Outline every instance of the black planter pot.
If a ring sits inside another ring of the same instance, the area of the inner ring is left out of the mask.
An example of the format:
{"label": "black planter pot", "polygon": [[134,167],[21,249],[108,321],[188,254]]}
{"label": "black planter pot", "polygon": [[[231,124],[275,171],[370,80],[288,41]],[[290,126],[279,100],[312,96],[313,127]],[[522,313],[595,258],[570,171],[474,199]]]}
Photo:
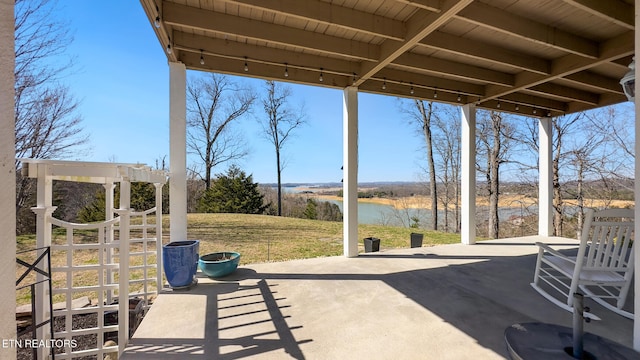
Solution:
{"label": "black planter pot", "polygon": [[422,247],[423,240],[424,234],[418,233],[411,233],[410,238],[410,244],[411,248]]}
{"label": "black planter pot", "polygon": [[370,238],[365,238],[364,241],[365,253],[374,252],[378,252],[380,248],[380,240],[379,238],[369,237]]}

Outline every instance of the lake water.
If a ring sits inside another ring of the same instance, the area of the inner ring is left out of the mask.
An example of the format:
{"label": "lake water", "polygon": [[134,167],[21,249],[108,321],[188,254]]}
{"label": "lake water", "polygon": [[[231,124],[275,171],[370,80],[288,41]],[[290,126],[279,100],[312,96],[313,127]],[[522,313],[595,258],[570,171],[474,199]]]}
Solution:
{"label": "lake water", "polygon": [[[419,219],[419,223],[424,226],[431,223],[431,211],[427,209],[396,209],[392,206],[388,205],[365,202],[358,202],[358,222],[365,224],[378,224],[408,227],[411,223],[411,219],[415,217]],[[322,200],[338,205],[341,211],[343,211],[343,201],[335,200]]]}
{"label": "lake water", "polygon": [[[413,209],[396,209],[392,206],[388,205],[365,202],[358,202],[358,222],[365,224],[377,224],[408,227],[412,222],[411,218],[415,217],[419,219],[419,223],[421,227],[429,227],[432,221],[432,213],[430,209],[423,208]],[[500,221],[504,221],[513,216],[520,216],[522,211],[520,208],[500,208],[499,213]],[[342,212],[343,210],[343,201],[337,200],[326,200],[321,198],[319,200],[337,204]],[[479,212],[476,216],[479,218],[489,217],[487,211],[482,208],[478,208]],[[439,210],[439,222],[444,220],[444,212]],[[534,207],[529,207],[528,211],[537,211]],[[522,215],[526,215],[530,214],[525,211]],[[452,212],[449,216],[453,216]]]}
{"label": "lake water", "polygon": [[[419,226],[423,228],[427,228],[431,226],[432,220],[432,214],[431,210],[426,208],[396,209],[389,205],[358,201],[358,222],[364,224],[375,224],[408,227],[413,223],[412,218],[419,218]],[[512,216],[526,216],[537,212],[537,206],[530,206],[526,209],[522,209],[518,207],[510,208],[499,208],[499,214],[500,221],[506,221]],[[481,221],[488,219],[488,207],[477,207],[476,220]],[[282,187],[283,193],[294,194],[299,194],[309,187]],[[326,201],[335,204],[343,211],[343,200],[323,199],[321,195],[317,200]],[[444,220],[444,211],[439,211],[438,217],[441,227]],[[454,215],[450,212],[451,222]]]}

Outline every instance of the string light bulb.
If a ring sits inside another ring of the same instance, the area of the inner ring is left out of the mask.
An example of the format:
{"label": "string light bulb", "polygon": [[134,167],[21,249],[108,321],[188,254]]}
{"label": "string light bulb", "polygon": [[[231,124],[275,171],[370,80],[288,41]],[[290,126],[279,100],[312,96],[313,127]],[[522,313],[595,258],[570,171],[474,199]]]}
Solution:
{"label": "string light bulb", "polygon": [[160,28],[160,18],[158,15],[155,19],[154,24],[156,28]]}
{"label": "string light bulb", "polygon": [[323,68],[320,68],[320,72],[319,81],[322,82],[324,81],[323,74]]}
{"label": "string light bulb", "polygon": [[501,102],[500,104],[499,100],[496,106],[499,110],[501,107]]}
{"label": "string light bulb", "polygon": [[412,96],[414,93],[414,88],[415,87],[411,86],[410,93]]}
{"label": "string light bulb", "polygon": [[288,69],[288,65],[289,64],[285,63],[285,69],[284,76],[287,77],[289,76]]}
{"label": "string light bulb", "polygon": [[382,89],[382,90],[386,90],[386,79],[385,77],[383,82]]}
{"label": "string light bulb", "polygon": [[249,69],[247,61],[247,57],[245,55],[244,70],[246,72],[248,72]]}
{"label": "string light bulb", "polygon": [[519,111],[519,104],[516,104],[515,109],[515,111]]}
{"label": "string light bulb", "polygon": [[461,100],[461,96],[459,92],[457,96],[457,101],[460,102]]}
{"label": "string light bulb", "polygon": [[167,44],[166,50],[167,54],[171,54],[172,52],[171,44],[169,44],[171,43]]}
{"label": "string light bulb", "polygon": [[203,65],[205,64],[205,61],[203,55],[203,51],[201,48],[200,52],[201,52],[200,60],[200,64]]}
{"label": "string light bulb", "polygon": [[434,90],[434,95],[433,96],[434,98],[438,98],[437,90]]}
{"label": "string light bulb", "polygon": [[536,115],[537,111],[534,107],[533,112],[534,115],[535,113]]}

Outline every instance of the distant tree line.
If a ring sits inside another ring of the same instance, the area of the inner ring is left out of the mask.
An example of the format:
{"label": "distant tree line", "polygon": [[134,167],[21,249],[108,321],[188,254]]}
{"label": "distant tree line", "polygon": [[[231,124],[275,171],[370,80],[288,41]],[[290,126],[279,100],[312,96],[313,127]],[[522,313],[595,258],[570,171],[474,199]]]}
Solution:
{"label": "distant tree line", "polygon": [[[373,190],[358,191],[357,196],[359,198],[392,198],[395,196],[413,196],[413,194],[403,195],[397,195],[400,193],[397,191],[386,189],[376,189]],[[342,198],[344,193],[342,189],[337,191],[336,195]]]}
{"label": "distant tree line", "polygon": [[[283,216],[307,219],[329,221],[343,221],[343,215],[338,205],[330,202],[316,199],[312,197],[307,197],[297,194],[285,194],[282,198],[282,212]],[[275,199],[277,196],[274,189],[267,187],[262,187],[262,191],[267,199]],[[267,210],[267,214],[276,215],[278,209],[272,206]]]}
{"label": "distant tree line", "polygon": [[[631,199],[633,192],[632,180],[634,161],[634,116],[622,105],[551,118],[552,136],[552,157],[554,225],[554,235],[567,236],[582,227],[583,208],[587,206],[586,199],[597,199],[607,204],[616,199]],[[500,219],[500,204],[505,177],[512,184],[518,184],[517,194],[527,194],[537,200],[538,176],[539,132],[538,119],[493,111],[477,110],[476,147],[477,195],[489,198],[488,205],[478,207],[477,230],[478,235],[494,238],[516,235],[511,232],[509,219]],[[457,107],[416,100],[402,100],[401,108],[406,117],[416,128],[418,135],[424,139],[427,187],[422,193],[432,197],[431,208],[434,214],[431,228],[458,232],[460,228],[459,196],[460,192],[460,111]],[[529,224],[537,223],[537,210],[530,210],[521,205],[522,212]],[[441,209],[445,217],[444,221],[438,221],[436,209]],[[576,206],[566,204],[567,199],[575,200]],[[531,226],[530,233],[537,233],[537,227]],[[508,226],[503,232],[502,225]],[[482,215],[484,208],[487,216]],[[523,229],[519,221],[519,230]]]}

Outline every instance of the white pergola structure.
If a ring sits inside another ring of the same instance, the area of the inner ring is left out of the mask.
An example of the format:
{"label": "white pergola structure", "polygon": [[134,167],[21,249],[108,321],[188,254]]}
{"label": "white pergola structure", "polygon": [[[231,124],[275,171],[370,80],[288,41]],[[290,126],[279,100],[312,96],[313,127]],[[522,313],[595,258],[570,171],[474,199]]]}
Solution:
{"label": "white pergola structure", "polygon": [[[462,242],[473,245],[475,238],[475,113],[477,108],[492,109],[539,118],[540,128],[539,234],[545,236],[551,233],[551,117],[627,101],[618,80],[627,72],[640,36],[635,26],[639,0],[250,0],[140,0],[162,47],[166,49],[170,75],[171,187],[171,239],[186,239],[186,69],[215,72],[344,89],[344,252],[346,256],[357,256],[357,228],[358,92],[364,92],[425,99],[460,105],[463,128],[463,157]],[[0,52],[0,182],[0,241],[4,249],[0,263],[0,302],[11,305],[14,301],[13,269],[15,238],[13,115],[13,53]],[[13,48],[13,0],[0,0],[0,46],[5,49]],[[13,314],[1,313],[0,338],[14,338]],[[635,348],[640,350],[640,324],[635,325]],[[10,350],[0,348],[0,357],[11,359]],[[636,139],[640,134],[640,120],[636,114]],[[636,179],[640,174],[640,159],[636,158]],[[640,308],[640,297],[636,297],[636,307]],[[640,195],[640,185],[636,184],[636,193]]]}
{"label": "white pergola structure", "polygon": [[[152,296],[156,296],[162,288],[162,188],[167,180],[167,172],[141,164],[105,163],[32,159],[21,159],[23,177],[36,179],[37,203],[31,210],[36,214],[36,249],[48,248],[65,260],[60,264],[47,265],[39,269],[50,271],[51,277],[60,276],[66,280],[50,289],[44,277],[39,275],[34,289],[35,301],[34,324],[42,324],[51,318],[62,317],[66,326],[53,334],[44,326],[37,329],[38,340],[56,339],[71,342],[75,335],[94,336],[98,339],[104,339],[105,335],[114,330],[118,332],[118,346],[103,345],[103,341],[98,341],[93,348],[80,350],[64,347],[56,354],[56,358],[71,359],[83,356],[95,356],[101,358],[114,351],[122,352],[128,342],[130,305],[128,299],[136,297],[148,304]],[[105,220],[81,224],[68,222],[54,217],[53,181],[101,184],[105,191]],[[155,188],[154,206],[147,209],[131,209],[131,183],[142,183],[153,184]],[[72,321],[74,315],[96,313],[99,320],[96,328],[74,329]],[[79,294],[88,292],[97,300],[89,308],[74,308],[72,302]],[[62,295],[65,308],[50,311],[49,298],[56,295]],[[105,316],[109,313],[117,312],[119,320],[117,325],[106,324]],[[85,262],[76,257],[76,251],[93,254],[95,260]],[[63,234],[64,241],[53,242],[53,225]],[[50,350],[46,347],[38,347],[38,358],[46,358]],[[74,279],[85,276],[88,280],[81,285],[75,284]],[[78,240],[77,233],[90,233],[89,239]],[[119,204],[115,203],[116,184],[119,184]],[[142,289],[131,291],[130,285],[137,285]],[[42,256],[42,249],[36,252]]]}

